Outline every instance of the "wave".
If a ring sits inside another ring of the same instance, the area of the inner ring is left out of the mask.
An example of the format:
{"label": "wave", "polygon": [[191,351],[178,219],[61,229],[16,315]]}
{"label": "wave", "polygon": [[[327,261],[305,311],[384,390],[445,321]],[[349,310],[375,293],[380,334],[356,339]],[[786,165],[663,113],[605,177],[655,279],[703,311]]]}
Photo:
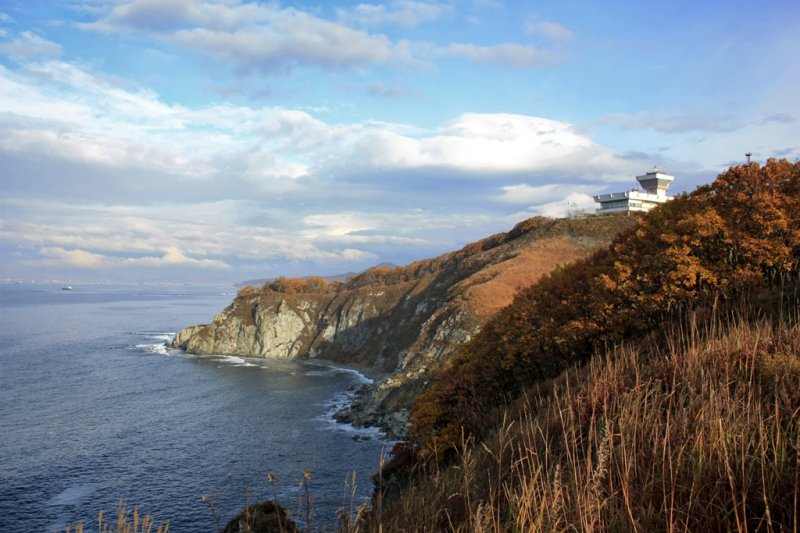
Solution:
{"label": "wave", "polygon": [[162,355],[170,355],[169,351],[164,343],[159,343],[157,344],[138,344],[133,346],[136,348],[151,353]]}
{"label": "wave", "polygon": [[[133,348],[153,354],[168,356],[175,356],[201,360],[207,360],[219,363],[223,363],[219,367],[227,366],[238,367],[258,367],[262,366],[238,356],[217,354],[213,355],[201,355],[189,354],[183,350],[167,348],[165,343],[169,341],[174,337],[175,333],[160,333],[156,334],[146,334],[149,339],[154,339],[162,341],[158,343],[145,343],[133,345]],[[262,368],[269,368],[265,366]]]}
{"label": "wave", "polygon": [[373,384],[374,380],[368,377],[362,373],[355,369],[339,367],[335,367],[339,373],[344,373],[353,375],[358,379],[361,384]]}
{"label": "wave", "polygon": [[166,344],[165,344],[173,339],[176,333],[174,332],[146,332],[142,333],[136,333],[137,336],[145,337],[149,340],[155,340],[161,342],[154,343],[150,342],[137,344],[133,345],[133,348],[153,354],[164,355],[173,355],[175,351],[167,349]]}
{"label": "wave", "polygon": [[63,506],[74,505],[87,498],[97,491],[97,486],[93,484],[77,484],[69,487],[47,501],[45,505],[52,506]]}
{"label": "wave", "polygon": [[306,371],[304,375],[311,376],[332,376],[340,374],[348,374],[354,376],[359,383],[360,384],[373,384],[374,380],[357,370],[352,368],[342,367],[332,364],[323,364],[319,362],[310,362],[304,361],[304,365],[312,366],[324,369],[325,370],[318,370],[318,369]]}
{"label": "wave", "polygon": [[169,341],[173,341],[172,340],[176,334],[176,332],[169,332],[165,333],[159,333],[151,335],[150,338],[158,340],[161,340],[165,342]]}
{"label": "wave", "polygon": [[224,366],[245,367],[258,367],[259,365],[247,361],[242,357],[226,355],[215,355],[210,357],[215,361],[223,363],[225,364],[219,366],[220,368]]}
{"label": "wave", "polygon": [[354,426],[353,424],[336,420],[334,416],[340,409],[348,407],[352,403],[355,393],[352,391],[346,391],[337,394],[331,401],[326,412],[315,419],[323,423],[323,429],[329,431],[335,431],[352,435],[354,440],[359,441],[364,441],[373,440],[390,443],[390,442],[380,427],[372,427]]}
{"label": "wave", "polygon": [[[351,405],[355,398],[358,387],[353,385],[372,385],[374,380],[358,370],[322,361],[297,360],[303,370],[301,375],[317,377],[349,376],[353,382],[347,390],[339,392],[330,400],[326,402],[327,408],[316,420],[322,423],[322,430],[336,431],[351,434],[356,441],[378,440],[384,442],[390,442],[379,427],[361,427],[336,420],[334,416],[338,411]],[[134,346],[138,349],[160,355],[184,357],[218,363],[218,368],[231,367],[252,367],[270,370],[266,360],[256,362],[253,358],[247,358],[239,356],[218,354],[212,355],[194,355],[178,349],[168,349],[164,343],[172,339],[175,333],[148,334],[148,338],[165,341],[157,344],[138,344]],[[288,375],[298,375],[296,371],[289,371]]]}

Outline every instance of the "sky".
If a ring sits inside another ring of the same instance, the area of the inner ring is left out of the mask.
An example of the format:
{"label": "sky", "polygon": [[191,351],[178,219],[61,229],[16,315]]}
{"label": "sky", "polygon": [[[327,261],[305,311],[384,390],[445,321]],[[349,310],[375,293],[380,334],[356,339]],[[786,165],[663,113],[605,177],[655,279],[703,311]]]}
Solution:
{"label": "sky", "polygon": [[795,0],[748,1],[392,0],[388,2],[200,0],[0,0],[0,280],[236,282],[248,279],[355,272],[383,262],[401,264],[451,251],[535,215],[558,216],[595,208],[591,195],[632,188],[636,177],[657,165],[676,178],[670,192],[690,191],[751,154],[759,162],[771,157],[800,158],[800,3]]}

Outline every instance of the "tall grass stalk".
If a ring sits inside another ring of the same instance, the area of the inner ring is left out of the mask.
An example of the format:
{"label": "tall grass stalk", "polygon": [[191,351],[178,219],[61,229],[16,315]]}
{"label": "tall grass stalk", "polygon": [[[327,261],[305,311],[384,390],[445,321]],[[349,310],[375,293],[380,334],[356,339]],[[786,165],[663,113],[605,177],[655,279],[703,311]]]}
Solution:
{"label": "tall grass stalk", "polygon": [[[455,465],[426,472],[422,464],[400,498],[379,502],[381,514],[349,531],[565,531],[796,531],[800,513],[800,330],[795,309],[790,321],[729,322],[714,319],[702,325],[690,319],[668,336],[669,342],[616,347],[587,365],[526,393],[498,424],[495,434],[479,444],[467,444]],[[465,510],[454,508],[454,494]]]}
{"label": "tall grass stalk", "polygon": [[[157,525],[150,514],[142,515],[137,507],[129,511],[124,501],[121,499],[117,505],[116,522],[106,520],[103,510],[98,513],[98,533],[168,533],[169,529],[169,524]],[[66,526],[65,533],[84,533],[83,524],[80,522],[75,525],[73,530],[71,524]]]}

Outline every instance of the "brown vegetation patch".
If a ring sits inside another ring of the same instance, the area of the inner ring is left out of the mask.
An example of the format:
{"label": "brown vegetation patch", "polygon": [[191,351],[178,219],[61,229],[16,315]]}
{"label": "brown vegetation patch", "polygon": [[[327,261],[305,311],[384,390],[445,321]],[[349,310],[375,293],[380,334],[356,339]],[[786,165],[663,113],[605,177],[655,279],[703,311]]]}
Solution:
{"label": "brown vegetation patch", "polygon": [[570,263],[586,256],[590,252],[586,248],[564,238],[558,239],[553,238],[538,243],[508,260],[483,269],[462,283],[470,286],[463,292],[467,299],[469,309],[478,316],[486,319],[511,303],[515,295],[520,289],[531,285],[558,266]]}
{"label": "brown vegetation patch", "polygon": [[694,309],[752,301],[754,294],[768,303],[773,294],[796,289],[800,273],[800,163],[770,160],[763,167],[755,163],[729,169],[709,185],[673,200],[650,212],[633,231],[624,234],[608,249],[553,273],[517,295],[512,305],[501,310],[449,364],[433,384],[414,404],[413,429],[421,441],[423,455],[436,457],[458,445],[463,434],[481,436],[493,423],[490,413],[533,383],[556,375],[569,366],[588,359],[605,346],[654,331],[660,324],[681,318]]}
{"label": "brown vegetation patch", "polygon": [[[727,328],[712,323],[697,329],[691,321],[671,332],[669,345],[643,344],[610,350],[579,371],[564,375],[543,389],[529,388],[498,423],[494,435],[480,443],[467,443],[454,465],[418,470],[399,499],[382,502],[382,530],[433,531],[790,531],[800,516],[797,499],[800,489],[800,332],[796,314],[786,322],[740,322]],[[377,531],[378,523],[370,523],[361,530]]]}

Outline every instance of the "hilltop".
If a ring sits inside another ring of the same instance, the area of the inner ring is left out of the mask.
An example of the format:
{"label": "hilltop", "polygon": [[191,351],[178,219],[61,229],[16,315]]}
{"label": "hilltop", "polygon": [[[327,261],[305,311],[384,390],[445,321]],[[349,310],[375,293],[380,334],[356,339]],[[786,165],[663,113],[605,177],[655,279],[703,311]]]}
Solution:
{"label": "hilltop", "polygon": [[411,442],[396,446],[393,460],[380,474],[372,514],[352,526],[354,530],[549,531],[788,531],[798,523],[800,484],[800,223],[800,163],[772,160],[730,168],[715,180],[648,213],[633,230],[621,233],[609,247],[548,275],[522,291],[453,356],[428,389],[414,401]]}

